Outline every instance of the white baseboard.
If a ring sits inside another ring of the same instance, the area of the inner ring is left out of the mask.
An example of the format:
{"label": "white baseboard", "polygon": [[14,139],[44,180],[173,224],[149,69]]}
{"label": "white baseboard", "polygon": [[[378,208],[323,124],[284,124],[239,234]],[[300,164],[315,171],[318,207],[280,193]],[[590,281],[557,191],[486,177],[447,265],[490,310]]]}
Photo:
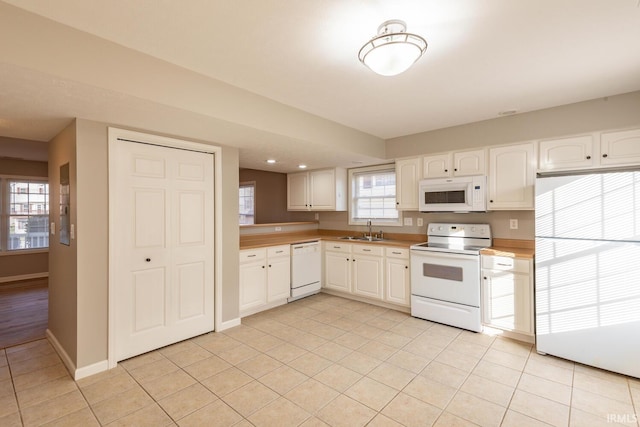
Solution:
{"label": "white baseboard", "polygon": [[103,360],[82,368],[76,369],[74,379],[77,381],[83,378],[105,371],[109,369],[109,365],[107,360]]}
{"label": "white baseboard", "polygon": [[215,330],[216,332],[220,332],[233,327],[241,325],[241,318],[238,317],[238,318],[223,322],[222,322],[216,326]]}
{"label": "white baseboard", "polygon": [[75,377],[76,366],[57,339],[50,329],[46,329],[46,336],[49,341],[62,360],[63,363],[72,377]]}
{"label": "white baseboard", "polygon": [[62,360],[65,366],[73,378],[76,381],[89,376],[108,370],[108,360],[101,361],[85,367],[77,369],[74,363],[51,331],[47,328],[46,332],[46,336],[49,341]]}
{"label": "white baseboard", "polygon": [[49,276],[48,272],[42,272],[40,273],[36,273],[20,275],[0,277],[0,283],[3,283],[17,281],[37,279],[41,278],[45,278]]}

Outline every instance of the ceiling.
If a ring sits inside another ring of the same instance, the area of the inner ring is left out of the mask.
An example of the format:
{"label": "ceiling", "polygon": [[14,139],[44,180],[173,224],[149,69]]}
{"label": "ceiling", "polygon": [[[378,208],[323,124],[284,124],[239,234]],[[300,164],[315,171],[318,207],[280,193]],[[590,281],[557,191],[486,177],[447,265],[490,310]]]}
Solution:
{"label": "ceiling", "polygon": [[[519,113],[640,90],[640,0],[413,0],[307,1],[285,0],[190,0],[186,2],[147,0],[58,0],[50,3],[39,0],[3,0],[26,11],[193,72],[200,85],[221,82],[355,130],[377,141],[498,117],[501,111],[515,110]],[[0,106],[0,136],[48,141],[73,117],[99,118],[102,110],[125,97],[133,97],[133,104],[151,101],[135,93],[123,93],[105,84],[74,81],[71,77],[22,68],[20,64],[4,63],[0,54],[1,94],[4,100],[15,99],[11,109]],[[358,50],[376,31],[379,24],[388,19],[401,19],[407,22],[407,31],[422,35],[429,44],[425,55],[406,73],[392,77],[377,76],[357,61]],[[370,162],[374,159],[335,149],[306,148],[295,136],[281,135],[284,141],[279,148],[277,131],[262,140],[260,134],[239,143],[241,166],[265,169],[264,159],[271,156],[287,160],[276,170],[289,171],[299,162],[335,161],[343,155],[351,162]],[[2,117],[18,110],[23,121],[2,127]],[[62,102],[48,102],[63,88],[68,94],[70,86],[73,93]],[[30,89],[37,102],[15,101]],[[161,105],[168,108],[187,108],[164,100]]]}

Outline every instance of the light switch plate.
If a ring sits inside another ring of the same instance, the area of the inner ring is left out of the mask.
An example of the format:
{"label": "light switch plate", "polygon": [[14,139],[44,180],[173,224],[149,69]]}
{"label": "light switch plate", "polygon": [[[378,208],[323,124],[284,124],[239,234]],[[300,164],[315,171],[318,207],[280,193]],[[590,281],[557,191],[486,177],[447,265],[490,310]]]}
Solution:
{"label": "light switch plate", "polygon": [[411,217],[408,217],[404,218],[404,225],[407,226],[412,226],[413,224],[413,218]]}
{"label": "light switch plate", "polygon": [[71,224],[70,227],[70,237],[73,241],[75,238],[75,228],[74,224]]}
{"label": "light switch plate", "polygon": [[55,229],[55,222],[51,222],[50,227],[50,233],[51,235],[55,235],[56,230]]}
{"label": "light switch plate", "polygon": [[510,229],[518,229],[518,219],[510,219]]}
{"label": "light switch plate", "polygon": [[418,227],[424,226],[423,225],[423,218],[417,218],[417,221],[416,222]]}

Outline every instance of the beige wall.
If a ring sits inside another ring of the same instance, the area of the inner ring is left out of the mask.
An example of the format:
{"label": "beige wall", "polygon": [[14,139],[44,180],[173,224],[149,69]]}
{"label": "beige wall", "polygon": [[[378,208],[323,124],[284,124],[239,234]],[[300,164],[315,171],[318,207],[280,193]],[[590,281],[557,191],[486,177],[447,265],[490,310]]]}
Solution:
{"label": "beige wall", "polygon": [[76,187],[77,203],[76,237],[77,251],[77,316],[78,324],[77,335],[78,349],[76,367],[83,367],[105,359],[107,354],[108,306],[108,179],[107,125],[101,123],[78,119],[76,149],[78,182]]}
{"label": "beige wall", "polygon": [[386,155],[390,159],[469,148],[514,143],[527,140],[544,139],[579,133],[635,126],[640,126],[640,91],[614,96],[562,106],[483,121],[386,140]]}
{"label": "beige wall", "polygon": [[[78,319],[77,311],[78,291],[77,273],[78,255],[77,240],[71,240],[69,246],[59,243],[59,235],[51,236],[49,251],[49,317],[48,328],[58,341],[72,361],[76,364],[78,349],[77,335]],[[50,197],[51,201],[59,200],[60,177],[59,169],[62,164],[69,163],[70,183],[70,219],[72,224],[77,224],[78,202],[77,194],[76,131],[75,121],[52,140],[49,145],[49,171]],[[55,223],[56,229],[60,229],[60,220],[59,209],[51,208],[50,213],[50,221]]]}
{"label": "beige wall", "polygon": [[[13,253],[0,255],[0,286],[2,286],[3,279],[11,278],[15,276],[21,276],[35,274],[44,274],[48,272],[48,256],[47,252],[40,252],[28,254]],[[32,161],[10,158],[0,158],[0,175],[35,177],[48,177],[48,166],[47,162],[41,161]],[[0,141],[8,139],[6,138],[0,138]],[[29,141],[18,140],[25,143]],[[5,154],[3,150],[1,154]]]}
{"label": "beige wall", "polygon": [[240,182],[254,181],[256,185],[255,190],[256,207],[255,214],[255,224],[261,224],[301,221],[310,221],[314,220],[314,212],[293,212],[287,211],[287,174],[249,169],[240,169],[239,176]]}
{"label": "beige wall", "polygon": [[239,150],[231,147],[222,147],[222,178],[223,182],[221,199],[222,207],[216,207],[216,215],[221,215],[220,228],[216,231],[222,234],[222,253],[217,253],[216,257],[220,262],[216,265],[216,269],[221,270],[221,283],[217,284],[221,287],[222,302],[221,300],[222,321],[225,322],[237,319],[239,315],[239,229],[238,221],[239,215],[238,193],[239,189]]}

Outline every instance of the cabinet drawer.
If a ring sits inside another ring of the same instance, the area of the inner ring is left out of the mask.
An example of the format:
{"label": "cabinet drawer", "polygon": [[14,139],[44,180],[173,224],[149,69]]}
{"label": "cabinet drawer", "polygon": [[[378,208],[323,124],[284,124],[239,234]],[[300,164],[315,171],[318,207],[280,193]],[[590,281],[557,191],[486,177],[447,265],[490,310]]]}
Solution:
{"label": "cabinet drawer", "polygon": [[239,259],[240,263],[247,262],[262,260],[266,258],[266,253],[267,251],[263,248],[259,248],[257,249],[253,249],[241,250]]}
{"label": "cabinet drawer", "polygon": [[530,271],[530,260],[517,258],[482,255],[482,268],[494,270],[510,271],[515,272],[528,274]]}
{"label": "cabinet drawer", "polygon": [[351,252],[351,245],[337,242],[329,242],[331,241],[325,243],[325,250],[328,251],[336,252],[349,253]]}
{"label": "cabinet drawer", "polygon": [[392,248],[388,247],[386,248],[385,249],[385,253],[386,257],[397,258],[409,259],[409,249],[405,248],[398,248],[394,247]]}
{"label": "cabinet drawer", "polygon": [[268,247],[267,250],[267,255],[269,258],[281,256],[289,256],[290,254],[290,245],[281,245],[279,246]]}
{"label": "cabinet drawer", "polygon": [[384,247],[377,246],[373,244],[369,245],[353,245],[353,254],[359,254],[377,256],[382,256]]}

